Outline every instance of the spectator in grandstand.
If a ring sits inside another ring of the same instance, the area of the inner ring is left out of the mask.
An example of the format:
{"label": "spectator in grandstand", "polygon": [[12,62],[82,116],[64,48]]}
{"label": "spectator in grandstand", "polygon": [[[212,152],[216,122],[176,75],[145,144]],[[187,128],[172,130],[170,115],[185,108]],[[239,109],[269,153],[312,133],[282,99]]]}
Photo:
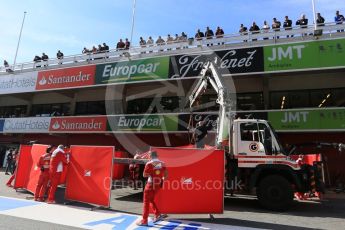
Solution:
{"label": "spectator in grandstand", "polygon": [[49,59],[48,55],[47,55],[44,53],[42,53],[42,57],[40,58],[44,61],[47,61]]}
{"label": "spectator in grandstand", "polygon": [[[270,29],[270,27],[266,20],[265,19],[264,24],[262,28],[263,33],[268,33]],[[266,40],[270,39],[267,37],[262,38],[265,40]]]}
{"label": "spectator in grandstand", "polygon": [[56,55],[57,58],[59,59],[63,59],[64,55],[59,49]]}
{"label": "spectator in grandstand", "polygon": [[59,59],[59,64],[62,64],[62,61],[61,60],[63,59],[64,55],[59,49],[56,55],[57,59]]}
{"label": "spectator in grandstand", "polygon": [[[296,25],[299,25],[301,29],[302,28],[307,28],[308,23],[308,19],[306,18],[305,14],[302,14],[300,19],[296,21]],[[307,36],[307,33],[303,33],[302,36]]]}
{"label": "spectator in grandstand", "polygon": [[[47,55],[44,53],[42,53],[42,58],[41,56],[42,61],[48,61],[49,58],[48,55]],[[46,63],[44,64],[45,68],[48,64]]]}
{"label": "spectator in grandstand", "polygon": [[[247,35],[248,34],[247,31],[247,27],[246,27],[242,24],[241,23],[239,31],[240,35]],[[244,42],[247,42],[247,40],[244,40]]]}
{"label": "spectator in grandstand", "polygon": [[[156,41],[157,46],[161,46],[166,44],[165,43],[164,38],[163,40],[161,36],[160,35]],[[158,50],[161,51],[165,51],[162,49]]]}
{"label": "spectator in grandstand", "polygon": [[[179,43],[180,41],[179,35],[177,34],[175,34],[174,43]],[[180,47],[176,47],[176,49],[180,49]]]}
{"label": "spectator in grandstand", "polygon": [[[288,16],[285,16],[285,20],[283,24],[283,28],[285,28],[285,30],[291,30],[292,28],[292,20],[289,19]],[[289,38],[289,35],[287,35],[287,38]],[[293,35],[290,36],[293,37]]]}
{"label": "spectator in grandstand", "polygon": [[6,72],[13,72],[13,71],[10,67],[7,61],[5,59],[4,61],[4,65]]}
{"label": "spectator in grandstand", "polygon": [[[196,35],[195,33],[195,37],[196,41],[200,41],[197,43],[201,43],[201,42],[204,36],[204,33],[199,30],[201,29],[198,29]],[[201,44],[196,45],[199,47],[201,47]]]}
{"label": "spectator in grandstand", "polygon": [[[207,26],[205,34],[206,39],[212,39],[214,35],[213,31]],[[210,45],[213,46],[212,42]],[[209,44],[206,45],[209,46]]]}
{"label": "spectator in grandstand", "polygon": [[[139,43],[141,48],[145,48],[146,46],[146,41],[142,38],[144,37],[140,37],[140,39]],[[147,52],[141,52],[141,54],[145,54]]]}
{"label": "spectator in grandstand", "polygon": [[305,15],[306,14],[302,14],[300,19],[296,21],[296,25],[298,25],[302,28],[307,28],[308,22],[308,20]]}
{"label": "spectator in grandstand", "polygon": [[[154,41],[150,35],[149,38],[147,41],[147,45],[150,47],[152,47],[154,43]],[[149,51],[151,53],[154,51]]]}
{"label": "spectator in grandstand", "polygon": [[[186,34],[183,32],[182,32],[180,37],[179,38],[180,42],[187,42],[188,38],[187,39],[187,34]],[[189,47],[187,46],[183,46],[184,49]]]}
{"label": "spectator in grandstand", "polygon": [[[344,16],[339,13],[339,11],[336,11],[336,13],[335,20],[336,24],[342,24],[345,20]],[[343,28],[342,30],[337,30],[337,32],[344,32]]]}
{"label": "spectator in grandstand", "polygon": [[320,13],[317,13],[317,19],[316,20],[317,26],[325,26],[325,20],[321,15]]}
{"label": "spectator in grandstand", "polygon": [[98,53],[102,53],[103,51],[103,46],[102,48],[101,44],[99,44],[97,49]]}
{"label": "spectator in grandstand", "polygon": [[[105,43],[104,42],[102,48],[103,52],[108,53],[109,51],[109,46]],[[105,58],[108,58],[108,56],[106,53]]]}
{"label": "spectator in grandstand", "polygon": [[[223,29],[218,26],[216,32],[216,38],[223,38],[224,33]],[[224,44],[224,42],[221,43]],[[220,45],[220,43],[217,44]]]}
{"label": "spectator in grandstand", "polygon": [[109,52],[109,46],[105,43],[103,43],[103,51],[105,52]]}
{"label": "spectator in grandstand", "polygon": [[[167,36],[167,41],[166,42],[169,46],[169,44],[173,44],[174,42],[174,38],[171,37],[169,33]],[[172,49],[170,48],[166,49],[169,51]]]}
{"label": "spectator in grandstand", "polygon": [[40,58],[38,55],[36,55],[33,60],[35,63],[35,67],[37,68],[42,66],[38,65],[36,64],[40,62],[41,62],[42,58],[41,60],[41,56]]}
{"label": "spectator in grandstand", "polygon": [[[254,21],[253,23],[249,30],[252,34],[256,34],[260,33],[260,29]],[[253,41],[257,41],[257,39],[255,38],[253,39],[251,40]]]}
{"label": "spectator in grandstand", "polygon": [[130,43],[127,37],[125,40],[125,48],[127,51],[130,47]]}
{"label": "spectator in grandstand", "polygon": [[85,47],[84,47],[82,51],[83,54],[89,54],[90,52],[90,50]]}
{"label": "spectator in grandstand", "polygon": [[97,54],[98,51],[96,47],[94,45],[92,48],[92,52],[93,54]]}
{"label": "spectator in grandstand", "polygon": [[121,38],[117,44],[116,49],[117,51],[125,49],[126,45],[123,41]]}
{"label": "spectator in grandstand", "polygon": [[[273,31],[278,32],[280,31],[281,24],[280,20],[279,22],[276,18],[273,18],[272,27]],[[275,36],[276,39],[279,39],[279,36]]]}
{"label": "spectator in grandstand", "polygon": [[204,38],[204,33],[199,30],[201,29],[198,29],[196,34],[195,35],[195,39],[198,41],[202,40],[203,36]]}

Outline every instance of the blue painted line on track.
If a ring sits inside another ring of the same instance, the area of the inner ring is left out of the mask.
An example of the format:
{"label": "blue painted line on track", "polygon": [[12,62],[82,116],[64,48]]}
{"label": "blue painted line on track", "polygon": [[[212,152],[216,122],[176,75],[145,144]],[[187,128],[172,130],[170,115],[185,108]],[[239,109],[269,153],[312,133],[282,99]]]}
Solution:
{"label": "blue painted line on track", "polygon": [[24,207],[36,205],[40,204],[38,202],[30,201],[21,200],[17,199],[8,198],[0,197],[0,212],[3,211],[19,208]]}

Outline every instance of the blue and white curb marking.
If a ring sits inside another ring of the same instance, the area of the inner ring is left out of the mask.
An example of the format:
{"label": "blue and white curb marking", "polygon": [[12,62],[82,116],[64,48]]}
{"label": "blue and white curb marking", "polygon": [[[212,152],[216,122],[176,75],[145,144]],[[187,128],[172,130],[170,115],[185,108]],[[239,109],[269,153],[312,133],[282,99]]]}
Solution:
{"label": "blue and white curb marking", "polygon": [[232,229],[245,230],[254,228],[241,227],[237,226],[211,224],[207,223],[192,222],[175,220],[171,220],[161,221],[155,224],[149,223],[150,227],[141,227],[136,225],[135,223],[140,220],[141,216],[109,211],[91,211],[88,209],[74,207],[61,205],[54,205],[43,203],[13,198],[4,197],[0,196],[0,215],[5,215],[39,221],[86,229],[95,229],[99,230],[120,229],[136,230],[147,229],[176,229],[187,230]]}

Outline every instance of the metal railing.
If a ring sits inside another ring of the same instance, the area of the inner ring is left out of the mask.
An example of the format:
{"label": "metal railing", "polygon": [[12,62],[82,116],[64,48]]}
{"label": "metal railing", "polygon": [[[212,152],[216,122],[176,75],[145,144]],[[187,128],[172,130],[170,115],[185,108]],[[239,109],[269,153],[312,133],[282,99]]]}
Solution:
{"label": "metal railing", "polygon": [[211,39],[204,38],[200,39],[191,38],[181,41],[161,44],[148,44],[144,46],[135,46],[125,50],[113,49],[105,52],[81,54],[66,56],[61,59],[56,58],[52,58],[46,61],[17,63],[16,66],[0,67],[0,75],[15,73],[26,71],[40,70],[90,64],[95,64],[107,62],[124,61],[132,59],[153,57],[157,56],[172,55],[182,53],[202,52],[208,49],[224,49],[228,47],[264,46],[265,45],[295,42],[313,40],[316,36],[318,39],[329,38],[345,37],[345,24],[326,23],[325,26],[318,26],[310,25],[306,28],[296,27],[292,27],[289,31],[281,27],[279,31],[272,29],[268,31],[263,29],[259,31],[242,33],[228,34],[218,38],[215,36]]}

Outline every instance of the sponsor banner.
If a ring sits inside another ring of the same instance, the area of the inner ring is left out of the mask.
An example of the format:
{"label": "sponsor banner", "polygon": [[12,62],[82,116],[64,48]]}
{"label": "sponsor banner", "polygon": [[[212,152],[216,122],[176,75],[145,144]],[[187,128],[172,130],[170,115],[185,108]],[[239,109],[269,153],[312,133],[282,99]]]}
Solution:
{"label": "sponsor banner", "polygon": [[279,131],[287,131],[310,130],[345,130],[345,109],[328,109],[323,110],[310,110],[288,111],[280,111],[268,112],[268,116],[269,120],[275,129]]}
{"label": "sponsor banner", "polygon": [[0,119],[0,132],[4,131],[3,130],[5,120],[4,119]]}
{"label": "sponsor banner", "polygon": [[26,118],[6,118],[4,123],[3,130],[4,133],[47,133],[48,131],[51,119],[50,117],[28,117]]}
{"label": "sponsor banner", "polygon": [[83,86],[94,85],[95,81],[95,73],[96,65],[89,65],[87,66],[77,67],[52,70],[46,71],[42,71],[38,72],[37,82],[36,85],[36,90],[66,88],[78,87]]}
{"label": "sponsor banner", "polygon": [[269,46],[264,47],[264,55],[265,71],[278,71],[287,70],[302,69],[315,68],[330,67],[345,66],[345,39],[337,39],[335,40],[327,40],[301,43],[297,43],[285,45],[281,45]]}
{"label": "sponsor banner", "polygon": [[101,116],[99,117],[66,117],[52,118],[49,128],[49,131],[58,132],[99,132],[106,131],[107,125],[107,117],[105,116]]}
{"label": "sponsor banner", "polygon": [[179,55],[171,57],[170,62],[170,78],[175,78],[194,77],[199,75],[203,65],[208,60],[217,56],[219,61],[220,69],[224,73],[228,73],[232,74],[237,73],[263,72],[264,68],[263,59],[263,47],[253,47],[255,48],[236,49],[221,51],[216,51],[209,55],[205,54],[195,55]]}
{"label": "sponsor banner", "polygon": [[142,81],[148,80],[167,79],[169,70],[169,57],[161,57],[157,58],[153,58],[137,60],[122,62],[110,63],[97,65],[96,70],[96,84],[104,84],[117,82],[121,82]]}
{"label": "sponsor banner", "polygon": [[35,91],[35,87],[37,78],[37,71],[33,71],[35,72],[29,72],[21,74],[14,74],[3,76],[1,76],[0,81],[0,94],[23,93],[21,92],[31,92]]}
{"label": "sponsor banner", "polygon": [[177,131],[178,125],[178,119],[177,115],[142,115],[140,116],[122,116],[108,117],[109,121],[109,130],[114,131],[134,131],[138,132],[153,131]]}

